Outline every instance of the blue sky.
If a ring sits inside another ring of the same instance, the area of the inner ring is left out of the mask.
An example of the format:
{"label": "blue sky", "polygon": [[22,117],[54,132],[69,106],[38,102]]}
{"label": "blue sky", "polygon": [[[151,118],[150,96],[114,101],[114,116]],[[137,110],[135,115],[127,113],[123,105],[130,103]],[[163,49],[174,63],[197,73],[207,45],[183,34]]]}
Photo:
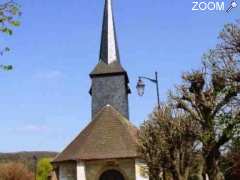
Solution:
{"label": "blue sky", "polygon": [[[21,27],[16,29],[12,37],[1,37],[0,44],[10,46],[12,51],[1,58],[1,63],[13,64],[15,68],[11,73],[0,72],[0,111],[1,115],[0,122],[0,152],[9,152],[39,150],[61,151],[90,121],[90,108],[91,98],[88,93],[91,81],[88,75],[98,61],[101,28],[104,0],[18,0],[22,7]],[[162,101],[166,99],[168,90],[172,88],[181,81],[180,77],[182,72],[199,67],[202,54],[217,43],[217,36],[224,24],[232,22],[239,18],[240,8],[236,9],[229,14],[224,12],[210,11],[192,12],[192,0],[183,1],[175,0],[168,1],[158,0],[113,0],[115,18],[122,65],[128,70],[132,92],[130,99],[130,120],[137,126],[146,119],[156,102],[155,84],[147,83],[145,97],[138,97],[135,88],[138,75],[154,76],[154,72],[158,70],[160,82],[160,93]],[[231,1],[224,0],[226,4]]]}

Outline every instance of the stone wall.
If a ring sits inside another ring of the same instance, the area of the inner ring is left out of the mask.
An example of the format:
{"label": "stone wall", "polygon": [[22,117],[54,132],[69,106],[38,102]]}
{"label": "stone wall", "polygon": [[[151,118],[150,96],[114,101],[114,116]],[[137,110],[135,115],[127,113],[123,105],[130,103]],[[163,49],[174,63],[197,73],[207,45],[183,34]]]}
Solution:
{"label": "stone wall", "polygon": [[124,176],[125,180],[135,180],[135,160],[133,159],[118,159],[113,160],[107,160],[89,161],[85,162],[86,176],[86,180],[99,180],[100,177],[105,171],[113,169],[118,171]]}
{"label": "stone wall", "polygon": [[76,163],[61,163],[59,166],[59,180],[77,180],[76,171]]}
{"label": "stone wall", "polygon": [[96,113],[109,103],[112,106],[128,119],[129,119],[128,100],[128,95],[126,87],[126,80],[124,75],[114,75],[110,76],[106,76],[96,77],[92,78],[92,117],[94,117]]}

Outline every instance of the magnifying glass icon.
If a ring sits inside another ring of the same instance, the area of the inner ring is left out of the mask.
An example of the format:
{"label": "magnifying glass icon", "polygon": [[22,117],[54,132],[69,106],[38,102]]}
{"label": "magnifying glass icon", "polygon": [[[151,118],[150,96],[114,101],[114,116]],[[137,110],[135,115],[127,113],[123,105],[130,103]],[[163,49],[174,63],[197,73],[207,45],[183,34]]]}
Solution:
{"label": "magnifying glass icon", "polygon": [[230,11],[238,6],[237,1],[232,1],[229,8],[228,8],[226,12],[229,13]]}

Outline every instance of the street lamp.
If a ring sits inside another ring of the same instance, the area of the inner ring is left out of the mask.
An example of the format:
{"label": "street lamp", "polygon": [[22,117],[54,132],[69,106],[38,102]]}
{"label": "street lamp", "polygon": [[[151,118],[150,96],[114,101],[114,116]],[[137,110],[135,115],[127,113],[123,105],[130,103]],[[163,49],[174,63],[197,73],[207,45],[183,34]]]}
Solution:
{"label": "street lamp", "polygon": [[144,83],[143,79],[146,79],[156,84],[157,97],[158,107],[159,108],[160,108],[160,104],[159,91],[158,75],[157,71],[156,73],[155,71],[155,79],[150,78],[142,76],[139,76],[139,77],[136,88],[137,88],[137,91],[139,96],[143,96],[144,94],[145,87],[145,83]]}
{"label": "street lamp", "polygon": [[33,155],[34,165],[34,170],[35,180],[37,179],[37,163],[38,159],[36,155]]}
{"label": "street lamp", "polygon": [[136,88],[137,88],[138,94],[139,96],[143,96],[144,94],[145,87],[144,80],[143,82],[141,78],[139,78]]}

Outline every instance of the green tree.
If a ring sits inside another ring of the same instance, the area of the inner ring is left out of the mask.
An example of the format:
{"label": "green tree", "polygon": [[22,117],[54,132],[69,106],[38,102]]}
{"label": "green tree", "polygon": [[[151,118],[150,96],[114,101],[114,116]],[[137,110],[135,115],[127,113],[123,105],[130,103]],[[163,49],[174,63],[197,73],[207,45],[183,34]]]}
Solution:
{"label": "green tree", "polygon": [[40,160],[39,159],[37,166],[37,180],[48,180],[48,177],[51,172],[53,169],[53,168],[50,162],[52,160],[48,158],[44,158]]}
{"label": "green tree", "polygon": [[[18,18],[21,14],[18,4],[12,0],[9,0],[4,3],[0,4],[0,31],[2,35],[7,35],[11,36],[13,33],[13,27],[18,27],[20,24]],[[0,56],[3,56],[4,53],[10,51],[10,48],[8,47],[1,47],[0,45]],[[0,69],[6,70],[10,70],[13,68],[12,65],[8,65],[0,64]]]}
{"label": "green tree", "polygon": [[177,89],[175,93],[171,93],[171,97],[175,102],[176,107],[183,110],[191,116],[193,120],[199,123],[201,127],[200,132],[200,136],[198,137],[202,144],[202,152],[205,162],[205,171],[208,175],[210,180],[217,180],[222,179],[219,167],[219,161],[221,157],[221,149],[235,137],[239,136],[240,118],[240,65],[239,61],[240,49],[240,29],[239,24],[227,24],[219,35],[220,41],[216,48],[209,51],[204,57],[201,69],[183,74],[183,83]]}

